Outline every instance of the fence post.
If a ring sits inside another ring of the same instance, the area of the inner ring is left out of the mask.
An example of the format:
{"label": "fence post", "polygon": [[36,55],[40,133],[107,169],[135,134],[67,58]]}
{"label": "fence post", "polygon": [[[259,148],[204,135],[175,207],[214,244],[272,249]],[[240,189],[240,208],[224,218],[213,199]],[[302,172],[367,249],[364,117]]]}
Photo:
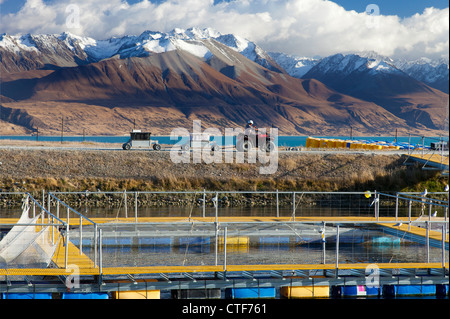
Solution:
{"label": "fence post", "polygon": [[139,192],[135,191],[135,222],[137,225],[137,219],[138,203],[138,193]]}
{"label": "fence post", "polygon": [[279,192],[277,188],[276,193],[276,209],[277,219],[279,216]]}
{"label": "fence post", "polygon": [[68,263],[68,255],[69,233],[69,223],[66,224],[65,248],[65,269],[67,269]]}
{"label": "fence post", "polygon": [[224,272],[226,271],[227,259],[226,261],[227,253],[226,249],[227,241],[227,227],[224,227],[224,244],[223,242],[224,248],[224,261],[223,270]]}
{"label": "fence post", "polygon": [[339,225],[337,225],[336,242],[336,266],[335,264],[336,272],[336,278],[338,275],[339,259]]}
{"label": "fence post", "polygon": [[97,230],[99,231],[98,240],[99,242],[98,247],[99,245],[99,272],[100,278],[102,275],[102,229]]}
{"label": "fence post", "polygon": [[375,189],[374,194],[374,216],[376,219],[377,215],[377,208],[376,210],[377,202],[377,192]]}
{"label": "fence post", "polygon": [[326,224],[327,223],[323,222],[323,226],[322,239],[323,257],[323,264],[326,264],[326,241],[325,230]]}
{"label": "fence post", "polygon": [[217,224],[218,220],[218,192],[216,192],[215,201],[215,221]]}
{"label": "fence post", "polygon": [[412,230],[411,229],[411,200],[409,200],[408,203],[408,222],[409,220],[408,227],[408,231]]}
{"label": "fence post", "polygon": [[293,193],[293,220],[295,223],[295,214],[296,206],[295,199],[296,195],[294,191]]}
{"label": "fence post", "polygon": [[50,205],[51,200],[50,197],[50,193],[48,193],[47,204],[47,210],[50,214],[50,208],[51,210]]}
{"label": "fence post", "polygon": [[395,212],[395,221],[398,221],[398,207],[399,203],[398,192],[396,194]]}
{"label": "fence post", "polygon": [[218,223],[216,222],[214,223],[215,231],[215,266],[217,266],[218,260]]}
{"label": "fence post", "polygon": [[203,205],[202,209],[203,217],[204,219],[206,215],[206,191],[204,188],[203,193]]}
{"label": "fence post", "polygon": [[426,223],[426,249],[427,249],[426,253],[427,259],[427,263],[431,262],[430,261],[430,249],[429,232],[430,224],[427,220]]}
{"label": "fence post", "polygon": [[80,247],[79,252],[80,250],[80,255],[82,255],[82,242],[83,238],[82,233],[82,216],[80,215],[79,219],[80,221],[79,230],[79,234],[80,240],[79,238]]}
{"label": "fence post", "polygon": [[431,221],[431,216],[432,212],[431,214],[432,210],[432,201],[430,198],[429,203],[429,221]]}
{"label": "fence post", "polygon": [[127,209],[127,193],[125,189],[124,191],[124,202],[125,214],[125,218],[128,218]]}
{"label": "fence post", "polygon": [[380,221],[380,194],[378,193],[376,197],[375,207],[377,214],[377,222]]}
{"label": "fence post", "polygon": [[442,227],[442,266],[444,269],[445,271],[445,244],[446,230],[445,223]]}

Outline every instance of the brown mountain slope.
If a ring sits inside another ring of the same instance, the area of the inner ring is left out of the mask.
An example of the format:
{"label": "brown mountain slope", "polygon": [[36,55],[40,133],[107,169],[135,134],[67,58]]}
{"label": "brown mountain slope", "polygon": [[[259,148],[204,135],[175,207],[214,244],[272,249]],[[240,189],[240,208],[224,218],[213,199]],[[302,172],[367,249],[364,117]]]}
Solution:
{"label": "brown mountain slope", "polygon": [[[338,93],[316,80],[302,80],[290,77],[287,73],[270,71],[251,61],[229,48],[211,41],[209,48],[214,57],[207,61],[180,50],[157,54],[142,58],[110,59],[82,66],[59,69],[45,76],[3,82],[1,94],[16,101],[1,104],[6,107],[24,112],[33,119],[39,120],[41,132],[56,133],[60,128],[61,116],[66,118],[65,129],[73,134],[81,133],[84,128],[86,134],[126,134],[135,120],[137,127],[161,134],[169,134],[175,126],[192,128],[192,120],[200,119],[205,127],[232,127],[244,125],[248,119],[252,119],[260,126],[269,127],[273,124],[279,128],[281,134],[347,134],[350,126],[362,134],[381,134],[392,133],[397,129],[401,132],[411,132],[411,127],[403,120],[395,116],[378,105]],[[416,131],[427,129],[419,126]]]}

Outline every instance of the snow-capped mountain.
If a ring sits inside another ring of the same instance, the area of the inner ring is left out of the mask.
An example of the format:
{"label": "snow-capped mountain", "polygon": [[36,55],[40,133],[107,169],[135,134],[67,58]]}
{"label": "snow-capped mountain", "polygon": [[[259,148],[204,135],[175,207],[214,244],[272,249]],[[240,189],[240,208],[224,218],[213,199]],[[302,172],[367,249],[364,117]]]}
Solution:
{"label": "snow-capped mountain", "polygon": [[[255,62],[271,70],[282,71],[267,53],[253,42],[233,34],[222,34],[210,28],[201,29],[197,28],[185,29],[175,29],[169,32],[145,31],[138,36],[127,36],[99,41],[89,37],[82,37],[66,32],[59,35],[23,35],[13,36],[5,34],[0,35],[0,50],[2,55],[19,54],[25,59],[33,59],[35,63],[13,60],[17,64],[16,69],[23,70],[38,68],[43,68],[45,64],[55,63],[55,66],[73,66],[102,60],[116,56],[120,58],[143,57],[156,53],[160,53],[178,50],[182,50],[207,60],[213,55],[204,41],[214,40],[225,45]],[[67,61],[62,65],[50,56],[55,54],[67,57]],[[13,66],[2,66],[9,71],[15,70]]]}
{"label": "snow-capped mountain", "polygon": [[278,53],[270,53],[274,60],[288,72],[292,76],[299,78],[308,78],[308,73],[337,74],[342,77],[345,77],[354,72],[364,72],[368,71],[372,74],[381,73],[389,74],[390,73],[398,73],[402,71],[396,68],[392,59],[377,54],[373,52],[365,52],[363,53],[337,54],[327,57],[321,59],[304,57],[300,57]]}
{"label": "snow-capped mountain", "polygon": [[427,84],[432,87],[436,88],[447,93],[449,92],[449,61],[444,59],[436,60],[431,60],[427,58],[421,58],[417,60],[409,61],[404,59],[400,59],[395,62],[396,67],[402,70],[407,74],[412,77]]}
{"label": "snow-capped mountain", "polygon": [[269,52],[269,55],[290,75],[297,78],[301,78],[313,67],[320,61],[320,58],[301,57],[278,52]]}
{"label": "snow-capped mountain", "polygon": [[407,75],[432,87],[447,93],[449,92],[449,61],[444,59],[438,60],[431,60],[427,58],[423,58],[416,60],[399,59],[395,60],[372,51],[365,51],[363,52],[355,52],[344,54],[338,54],[323,58],[313,58],[270,52],[271,57],[293,77],[302,78],[308,78],[312,74],[306,75],[310,70],[314,68],[313,72],[326,74],[329,73],[338,73],[343,76],[356,72],[370,71],[370,73],[374,75],[378,73],[382,74],[395,73],[400,75],[402,72]]}

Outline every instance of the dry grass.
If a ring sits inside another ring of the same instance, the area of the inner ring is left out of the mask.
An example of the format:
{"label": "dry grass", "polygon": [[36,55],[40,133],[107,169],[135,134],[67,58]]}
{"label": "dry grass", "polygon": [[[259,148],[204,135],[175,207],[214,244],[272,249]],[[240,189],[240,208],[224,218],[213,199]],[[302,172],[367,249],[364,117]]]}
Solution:
{"label": "dry grass", "polygon": [[449,181],[439,176],[436,173],[407,168],[401,165],[402,161],[398,155],[312,154],[280,154],[277,173],[270,175],[259,175],[259,164],[238,163],[230,164],[176,164],[171,161],[169,152],[118,151],[70,150],[44,150],[40,149],[26,150],[13,150],[1,149],[0,154],[0,190],[17,190],[38,191],[43,189],[64,191],[83,190],[96,190],[113,191],[126,189],[131,191],[162,190],[299,190],[335,191],[340,190],[363,190],[370,189],[399,191],[414,188],[416,184],[422,186],[429,181],[434,181],[436,190]]}

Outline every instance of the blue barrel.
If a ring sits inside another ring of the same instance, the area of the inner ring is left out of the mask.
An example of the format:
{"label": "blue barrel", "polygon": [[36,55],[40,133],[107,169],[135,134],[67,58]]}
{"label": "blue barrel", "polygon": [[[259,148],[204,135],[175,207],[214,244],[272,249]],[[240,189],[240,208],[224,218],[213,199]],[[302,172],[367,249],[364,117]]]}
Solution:
{"label": "blue barrel", "polygon": [[343,295],[345,296],[349,296],[353,297],[358,296],[365,296],[366,294],[366,290],[365,286],[359,285],[352,285],[350,286],[344,286],[343,289]]}
{"label": "blue barrel", "polygon": [[377,297],[380,295],[380,291],[381,293],[380,287],[367,287],[366,285],[366,296]]}
{"label": "blue barrel", "polygon": [[343,292],[343,286],[331,286],[330,293],[333,298],[340,298],[342,296]]}
{"label": "blue barrel", "polygon": [[449,285],[447,284],[437,284],[436,287],[436,296],[439,297],[444,297],[448,295],[449,287]]}
{"label": "blue barrel", "polygon": [[391,298],[395,297],[396,290],[396,286],[394,285],[383,285],[382,289],[382,293],[385,298]]}
{"label": "blue barrel", "polygon": [[429,295],[435,295],[436,293],[436,285],[400,285],[396,286],[396,294],[400,296]]}
{"label": "blue barrel", "polygon": [[378,296],[380,292],[380,288],[378,287],[369,287],[362,285],[352,285],[350,286],[344,286],[343,289],[343,295],[349,297],[366,296],[370,296],[375,297],[373,296]]}
{"label": "blue barrel", "polygon": [[62,299],[78,299],[76,300],[83,299],[92,299],[90,300],[97,299],[109,299],[109,297],[107,293],[62,293]]}
{"label": "blue barrel", "polygon": [[236,299],[257,298],[275,298],[275,288],[273,287],[267,287],[261,288],[226,288],[225,291],[225,298],[228,299]]}
{"label": "blue barrel", "polygon": [[4,293],[2,295],[4,300],[5,299],[52,299],[52,294],[50,293]]}

